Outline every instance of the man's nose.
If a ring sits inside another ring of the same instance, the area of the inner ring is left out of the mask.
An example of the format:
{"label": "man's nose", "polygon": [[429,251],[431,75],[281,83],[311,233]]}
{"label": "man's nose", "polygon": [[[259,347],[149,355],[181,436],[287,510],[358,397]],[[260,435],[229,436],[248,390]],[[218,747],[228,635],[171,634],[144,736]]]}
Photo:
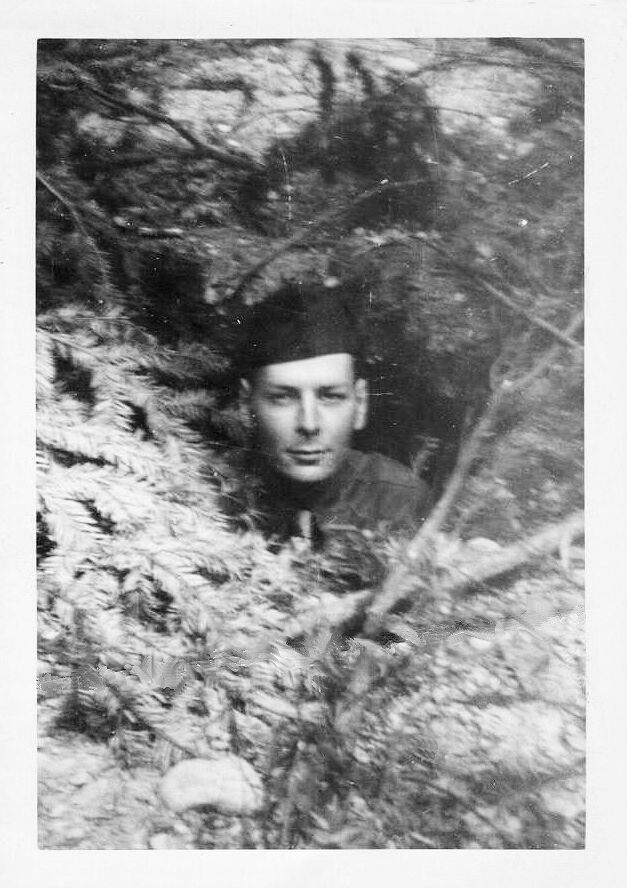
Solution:
{"label": "man's nose", "polygon": [[315,398],[312,394],[306,393],[300,400],[297,421],[299,432],[310,436],[319,433],[319,415],[318,406]]}

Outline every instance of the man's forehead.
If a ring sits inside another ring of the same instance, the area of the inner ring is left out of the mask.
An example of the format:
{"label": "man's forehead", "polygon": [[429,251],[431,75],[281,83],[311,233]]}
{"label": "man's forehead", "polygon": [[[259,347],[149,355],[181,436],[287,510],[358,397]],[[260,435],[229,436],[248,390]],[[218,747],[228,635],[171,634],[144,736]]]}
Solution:
{"label": "man's forehead", "polygon": [[345,385],[353,382],[353,357],[347,353],[332,353],[298,360],[269,364],[259,368],[256,375],[256,381],[262,384],[302,388],[307,387],[315,388],[323,386]]}

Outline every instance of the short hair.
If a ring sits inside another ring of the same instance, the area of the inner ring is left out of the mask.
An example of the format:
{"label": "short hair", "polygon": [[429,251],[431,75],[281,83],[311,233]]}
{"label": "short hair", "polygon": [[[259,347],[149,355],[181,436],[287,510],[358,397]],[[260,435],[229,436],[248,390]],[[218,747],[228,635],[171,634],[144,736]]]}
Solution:
{"label": "short hair", "polygon": [[250,377],[261,367],[271,364],[293,361],[334,353],[347,353],[353,356],[356,376],[361,375],[363,359],[361,338],[355,310],[347,293],[339,287],[333,288],[316,283],[295,281],[285,283],[262,302],[252,307],[245,325],[243,346],[240,363],[240,376]]}

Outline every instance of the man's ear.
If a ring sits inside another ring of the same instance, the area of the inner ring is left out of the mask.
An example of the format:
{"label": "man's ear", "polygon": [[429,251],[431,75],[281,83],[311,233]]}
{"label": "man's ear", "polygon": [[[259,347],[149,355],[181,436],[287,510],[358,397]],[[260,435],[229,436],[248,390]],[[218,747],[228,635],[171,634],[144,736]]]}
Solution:
{"label": "man's ear", "polygon": [[239,384],[239,409],[240,419],[246,428],[250,428],[253,418],[251,405],[252,387],[250,381],[242,378]]}
{"label": "man's ear", "polygon": [[353,423],[353,431],[359,431],[365,428],[367,420],[368,410],[368,387],[366,379],[360,378],[355,383],[355,390],[356,408],[355,417]]}

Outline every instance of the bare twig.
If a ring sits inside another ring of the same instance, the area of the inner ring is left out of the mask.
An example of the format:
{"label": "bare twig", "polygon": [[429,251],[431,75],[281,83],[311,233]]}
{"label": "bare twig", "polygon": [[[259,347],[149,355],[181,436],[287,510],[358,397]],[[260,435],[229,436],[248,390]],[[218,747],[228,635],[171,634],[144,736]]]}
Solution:
{"label": "bare twig", "polygon": [[[448,594],[458,594],[476,586],[496,592],[488,583],[518,568],[558,550],[565,534],[572,540],[582,535],[584,528],[583,512],[577,511],[560,522],[544,526],[534,534],[465,568],[460,565],[451,565],[451,573],[441,578],[439,587]],[[387,622],[389,612],[398,602],[409,587],[404,581],[408,580],[413,595],[423,582],[419,576],[405,568],[402,577],[402,593],[385,598],[381,595],[374,598],[371,592],[354,593],[344,598],[342,609],[337,611],[331,623],[336,630],[348,625],[371,604],[361,635],[366,637],[375,635],[384,627],[396,632],[395,624]],[[457,623],[434,626],[427,635],[419,633],[421,646],[442,640],[462,631]],[[313,631],[314,626],[328,618],[325,608],[321,607],[319,613],[311,614],[305,632]],[[486,628],[479,623],[474,631],[480,631]],[[398,584],[393,591],[398,594]],[[447,565],[438,565],[445,570]]]}
{"label": "bare twig", "polygon": [[[480,445],[493,428],[494,421],[503,403],[511,398],[513,394],[525,388],[533,381],[544,373],[553,363],[560,346],[554,345],[539,358],[529,372],[515,381],[504,381],[493,395],[481,419],[463,446],[455,469],[442,496],[410,545],[408,554],[410,558],[415,557],[421,543],[438,531],[446,518],[452,504],[458,496],[469,470],[477,455]],[[573,318],[566,331],[568,338],[578,331],[583,322],[583,311]]]}
{"label": "bare twig", "polygon": [[[545,372],[553,363],[560,346],[556,343],[542,355],[527,374],[512,382],[506,380],[492,396],[482,417],[461,449],[457,463],[442,496],[418,532],[408,544],[406,551],[406,561],[399,564],[388,575],[379,594],[372,603],[366,629],[372,633],[384,617],[404,595],[408,584],[414,574],[422,561],[427,555],[433,538],[445,521],[453,504],[459,495],[484,440],[492,431],[501,407],[515,393],[526,387]],[[580,327],[583,321],[583,311],[574,317],[566,331],[568,336],[572,336]]]}
{"label": "bare twig", "polygon": [[138,225],[132,221],[119,217],[114,217],[113,222],[116,227],[128,233],[147,238],[158,238],[162,239],[169,238],[183,238],[184,234],[183,229],[176,227],[162,227],[158,228]]}
{"label": "bare twig", "polygon": [[540,557],[547,555],[558,549],[565,535],[572,539],[582,535],[584,530],[584,511],[577,511],[562,521],[544,527],[532,536],[512,545],[493,555],[487,556],[457,575],[444,580],[443,587],[448,593],[457,594],[477,585],[482,585]]}
{"label": "bare twig", "polygon": [[564,345],[579,350],[583,350],[583,345],[558,329],[553,325],[515,302],[503,293],[498,290],[486,281],[483,284],[484,289],[495,299],[508,307],[512,311],[527,319],[531,324],[548,333]]}
{"label": "bare twig", "polygon": [[282,815],[281,836],[280,845],[284,848],[289,848],[293,815],[295,807],[295,801],[298,794],[299,772],[302,759],[302,752],[300,747],[300,743],[297,743],[287,779],[287,792],[282,805]]}
{"label": "bare twig", "polygon": [[547,44],[546,41],[527,38],[522,39],[516,38],[493,38],[489,41],[495,46],[514,49],[541,62],[582,71],[584,67],[584,61],[573,56]]}
{"label": "bare twig", "polygon": [[417,77],[427,74],[449,71],[453,68],[460,66],[476,66],[487,67],[508,68],[520,71],[522,67],[520,63],[502,59],[488,58],[487,56],[463,54],[451,54],[449,58],[443,61],[433,62],[422,66],[413,76]]}
{"label": "bare twig", "polygon": [[79,80],[79,85],[109,107],[115,107],[143,117],[152,121],[169,127],[192,146],[199,155],[205,156],[230,166],[251,171],[258,171],[261,165],[244,155],[227,152],[214,146],[206,144],[199,139],[185,126],[173,118],[163,113],[132,102],[127,99],[112,96],[83,80]]}
{"label": "bare twig", "polygon": [[175,160],[179,162],[191,161],[195,161],[199,162],[204,159],[194,152],[189,151],[185,149],[187,153],[183,154],[180,149],[176,148],[178,153],[167,154],[162,151],[161,153],[151,152],[138,152],[126,154],[122,156],[111,155],[103,156],[93,156],[89,158],[89,163],[90,167],[98,167],[99,169],[108,170],[122,168],[129,168],[142,166],[165,160]]}
{"label": "bare twig", "polygon": [[254,97],[255,88],[241,77],[237,77],[220,80],[214,80],[209,77],[203,76],[197,76],[189,79],[170,88],[183,91],[216,91],[220,92],[235,91],[240,91],[244,94],[246,102],[249,103],[253,101]]}
{"label": "bare twig", "polygon": [[91,239],[89,234],[79,214],[71,201],[64,195],[41,173],[37,171],[36,176],[37,181],[58,201],[68,210],[76,226],[85,237]]}
{"label": "bare twig", "polygon": [[96,256],[100,271],[102,283],[107,283],[109,279],[107,268],[101,253],[94,239],[89,233],[80,215],[71,201],[56,188],[41,172],[36,172],[36,179],[50,194],[66,208],[79,231],[90,245]]}
{"label": "bare twig", "polygon": [[[263,119],[272,119],[276,118],[277,113],[276,109],[269,109],[264,111],[260,111],[254,114],[246,115],[245,119],[240,120],[232,126],[232,133],[238,132]],[[315,114],[317,105],[313,104],[306,106],[301,104],[292,106],[281,106],[281,114],[300,112],[302,114],[307,114],[312,118]]]}
{"label": "bare twig", "polygon": [[563,344],[582,351],[583,346],[569,335],[517,303],[504,293],[489,283],[481,273],[466,264],[456,260],[449,251],[421,233],[407,236],[411,239],[415,239],[446,258],[448,265],[457,269],[476,280],[480,285],[490,296],[503,304],[512,312],[527,319],[530,323],[548,333]]}

